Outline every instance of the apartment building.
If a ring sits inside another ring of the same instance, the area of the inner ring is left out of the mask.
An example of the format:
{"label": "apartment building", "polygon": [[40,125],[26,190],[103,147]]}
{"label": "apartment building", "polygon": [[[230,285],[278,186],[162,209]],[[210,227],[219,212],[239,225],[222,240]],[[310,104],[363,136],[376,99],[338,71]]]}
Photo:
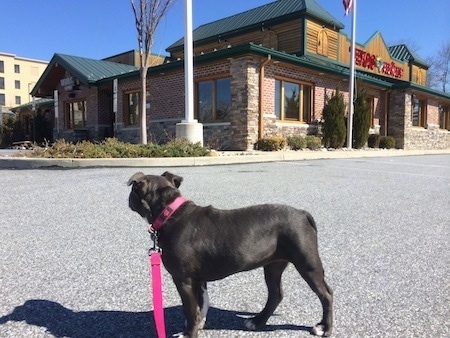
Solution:
{"label": "apartment building", "polygon": [[49,63],[45,61],[32,59],[18,56],[10,53],[0,52],[0,112],[7,112],[12,108],[27,103],[31,101],[30,93]]}

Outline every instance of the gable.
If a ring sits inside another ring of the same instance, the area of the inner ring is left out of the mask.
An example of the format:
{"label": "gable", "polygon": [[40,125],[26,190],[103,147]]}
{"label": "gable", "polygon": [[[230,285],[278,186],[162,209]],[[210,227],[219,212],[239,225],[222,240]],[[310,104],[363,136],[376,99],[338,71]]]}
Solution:
{"label": "gable", "polygon": [[31,93],[35,97],[53,96],[53,91],[58,85],[65,86],[80,84],[87,86],[96,85],[97,82],[105,79],[131,73],[138,71],[138,67],[118,63],[61,54],[54,54],[54,55],[44,72],[36,84]]}
{"label": "gable", "polygon": [[[193,38],[195,46],[213,40],[225,39],[231,36],[244,33],[253,30],[262,30],[273,25],[290,20],[295,20],[302,16],[310,16],[326,23],[333,22],[337,29],[343,29],[343,24],[322,7],[314,0],[279,0],[223,19],[222,19],[200,26],[193,31]],[[181,38],[166,49],[169,52],[174,52],[183,48],[185,39]]]}
{"label": "gable", "polygon": [[[376,32],[365,44],[356,44],[355,57],[355,67],[359,70],[404,81],[409,81],[409,71],[408,62],[394,58],[391,54],[380,32]],[[350,64],[350,54],[349,52],[351,44],[350,38],[343,34],[341,36],[340,61],[346,64]]]}

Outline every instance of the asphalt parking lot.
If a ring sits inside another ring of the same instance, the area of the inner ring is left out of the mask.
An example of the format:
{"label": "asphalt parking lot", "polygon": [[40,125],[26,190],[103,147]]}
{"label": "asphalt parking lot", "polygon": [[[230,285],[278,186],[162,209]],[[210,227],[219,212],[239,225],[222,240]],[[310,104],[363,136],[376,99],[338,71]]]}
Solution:
{"label": "asphalt parking lot", "polygon": [[[335,292],[335,322],[334,337],[450,337],[450,154],[390,158],[336,159],[174,168],[168,169],[186,179],[180,188],[184,196],[200,205],[213,205],[220,208],[232,208],[262,203],[284,203],[311,211],[319,227],[319,246],[328,282]],[[129,188],[125,185],[128,178],[137,171],[154,174],[161,174],[167,168],[89,168],[91,169],[0,170],[0,337],[155,337],[150,301],[147,250],[151,244],[144,221],[127,207]],[[262,310],[266,295],[262,269],[235,275],[209,285],[211,304],[206,330],[199,337],[309,337],[309,330],[321,317],[320,302],[293,268],[288,268],[282,277],[286,296],[264,330],[256,332],[243,331],[243,318]],[[166,322],[169,337],[181,331],[183,322],[179,298],[168,274],[164,273],[164,291]]]}

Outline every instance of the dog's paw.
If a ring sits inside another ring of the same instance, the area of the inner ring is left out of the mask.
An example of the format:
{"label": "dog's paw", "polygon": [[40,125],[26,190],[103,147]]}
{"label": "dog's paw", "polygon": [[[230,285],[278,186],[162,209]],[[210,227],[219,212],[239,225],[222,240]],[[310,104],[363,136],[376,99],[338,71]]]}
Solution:
{"label": "dog's paw", "polygon": [[248,330],[253,331],[257,329],[257,327],[253,319],[254,318],[249,318],[244,321],[244,327]]}
{"label": "dog's paw", "polygon": [[313,327],[310,333],[313,335],[319,336],[322,337],[326,337],[330,336],[331,332],[330,332],[325,329],[325,325],[324,325],[320,323]]}
{"label": "dog's paw", "polygon": [[205,328],[206,322],[206,318],[203,317],[198,325],[199,330],[203,330]]}

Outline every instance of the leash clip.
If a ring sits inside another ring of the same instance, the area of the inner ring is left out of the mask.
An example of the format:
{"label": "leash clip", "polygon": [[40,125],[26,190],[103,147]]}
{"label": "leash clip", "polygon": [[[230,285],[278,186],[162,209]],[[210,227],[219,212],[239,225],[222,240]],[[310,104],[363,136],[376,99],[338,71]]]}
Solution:
{"label": "leash clip", "polygon": [[158,232],[154,230],[152,226],[150,226],[149,230],[148,230],[150,234],[151,238],[153,242],[153,246],[149,249],[149,253],[156,252],[160,252],[161,250],[158,244]]}

